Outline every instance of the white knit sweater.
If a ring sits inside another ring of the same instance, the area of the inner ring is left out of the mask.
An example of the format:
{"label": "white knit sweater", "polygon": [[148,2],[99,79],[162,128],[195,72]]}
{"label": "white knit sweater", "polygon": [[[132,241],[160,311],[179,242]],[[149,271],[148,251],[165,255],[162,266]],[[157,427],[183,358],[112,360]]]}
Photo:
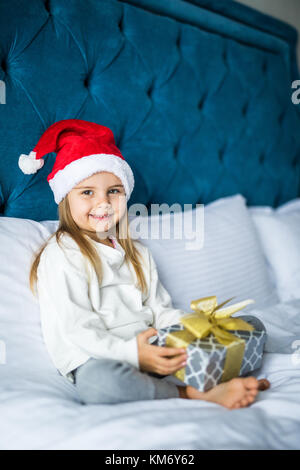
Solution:
{"label": "white knit sweater", "polygon": [[139,241],[135,240],[134,244],[143,256],[143,267],[148,288],[148,293],[144,296],[134,284],[137,280],[134,269],[124,261],[125,252],[114,237],[115,248],[103,244],[92,240],[100,256],[103,270],[103,280],[100,287],[95,272],[82,255],[78,246],[69,235],[64,235],[61,239],[63,243],[63,249],[57,243],[55,237],[48,243],[41,256],[38,268],[37,292],[40,308],[42,332],[47,349],[55,366],[63,376],[73,382],[72,370],[84,363],[91,357],[96,358],[102,357],[125,361],[139,369],[138,351],[136,335],[152,326],[158,329],[178,322],[181,316],[187,313],[182,310],[173,308],[170,296],[158,278],[157,268],[150,250]]}

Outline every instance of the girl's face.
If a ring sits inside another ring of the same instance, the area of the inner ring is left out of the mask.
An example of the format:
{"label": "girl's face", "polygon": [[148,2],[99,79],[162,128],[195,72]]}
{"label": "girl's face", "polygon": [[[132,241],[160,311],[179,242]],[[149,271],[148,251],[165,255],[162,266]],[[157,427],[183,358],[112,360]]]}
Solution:
{"label": "girl's face", "polygon": [[72,189],[68,194],[68,200],[72,216],[75,222],[80,228],[90,231],[103,233],[114,227],[124,214],[127,207],[125,191],[121,181],[117,176],[112,173],[103,171],[95,174],[83,180]]}

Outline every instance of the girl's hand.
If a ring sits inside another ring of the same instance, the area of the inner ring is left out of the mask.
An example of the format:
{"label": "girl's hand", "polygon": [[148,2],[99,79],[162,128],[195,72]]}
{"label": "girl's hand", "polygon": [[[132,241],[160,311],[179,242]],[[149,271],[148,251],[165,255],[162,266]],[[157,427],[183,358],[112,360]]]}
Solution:
{"label": "girl's hand", "polygon": [[166,347],[161,347],[149,344],[147,339],[157,334],[157,330],[150,328],[138,334],[137,338],[139,361],[140,371],[153,372],[162,375],[169,375],[184,367],[183,363],[187,358],[186,349]]}

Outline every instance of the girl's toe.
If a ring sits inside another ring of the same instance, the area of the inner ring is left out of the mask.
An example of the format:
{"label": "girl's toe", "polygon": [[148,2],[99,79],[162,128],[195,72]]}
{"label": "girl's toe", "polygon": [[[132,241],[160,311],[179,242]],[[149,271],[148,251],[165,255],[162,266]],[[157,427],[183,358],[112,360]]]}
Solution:
{"label": "girl's toe", "polygon": [[248,390],[247,393],[247,397],[250,397],[254,399],[257,395],[258,393],[258,389],[254,389],[252,390]]}
{"label": "girl's toe", "polygon": [[249,390],[256,390],[258,389],[259,381],[255,377],[251,376],[244,379],[246,380],[245,385],[246,383],[246,388]]}
{"label": "girl's toe", "polygon": [[249,404],[249,400],[247,398],[243,398],[240,402],[241,406],[244,407],[248,405]]}

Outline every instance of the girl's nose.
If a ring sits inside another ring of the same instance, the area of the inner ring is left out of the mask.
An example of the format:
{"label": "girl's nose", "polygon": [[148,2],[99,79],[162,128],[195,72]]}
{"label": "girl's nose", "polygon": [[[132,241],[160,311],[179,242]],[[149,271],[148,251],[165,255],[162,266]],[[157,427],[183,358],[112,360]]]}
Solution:
{"label": "girl's nose", "polygon": [[100,209],[101,208],[103,210],[109,210],[110,208],[110,204],[107,199],[108,198],[100,198],[102,199],[98,201],[96,205],[96,207]]}

